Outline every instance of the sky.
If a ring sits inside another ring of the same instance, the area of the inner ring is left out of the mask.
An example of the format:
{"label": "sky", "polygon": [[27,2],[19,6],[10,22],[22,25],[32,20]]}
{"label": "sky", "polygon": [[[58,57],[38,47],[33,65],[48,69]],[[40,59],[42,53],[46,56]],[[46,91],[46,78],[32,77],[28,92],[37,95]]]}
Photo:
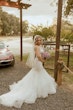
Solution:
{"label": "sky", "polygon": [[[57,11],[58,7],[57,4],[58,0],[23,0],[20,2],[24,3],[28,3],[32,5],[32,6],[27,9],[28,10],[23,9],[22,14],[23,12],[23,18],[21,19],[25,20],[29,20],[28,21],[30,25],[32,24],[36,26],[36,25],[40,25],[41,24],[45,26],[49,26],[53,24],[53,20],[57,18]],[[19,9],[7,7],[3,7],[3,10],[9,12],[7,13],[12,14],[18,17],[20,17],[20,13]],[[18,1],[16,0],[10,0],[13,1]],[[70,17],[69,19],[71,19]]]}

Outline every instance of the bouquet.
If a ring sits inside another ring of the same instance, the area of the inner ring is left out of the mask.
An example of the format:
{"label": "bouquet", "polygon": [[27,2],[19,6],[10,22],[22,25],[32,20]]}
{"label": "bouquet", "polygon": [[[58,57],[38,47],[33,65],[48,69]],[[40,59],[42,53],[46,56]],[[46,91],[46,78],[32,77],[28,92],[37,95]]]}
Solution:
{"label": "bouquet", "polygon": [[48,52],[45,52],[41,53],[42,58],[45,59],[49,59],[50,58],[50,54]]}

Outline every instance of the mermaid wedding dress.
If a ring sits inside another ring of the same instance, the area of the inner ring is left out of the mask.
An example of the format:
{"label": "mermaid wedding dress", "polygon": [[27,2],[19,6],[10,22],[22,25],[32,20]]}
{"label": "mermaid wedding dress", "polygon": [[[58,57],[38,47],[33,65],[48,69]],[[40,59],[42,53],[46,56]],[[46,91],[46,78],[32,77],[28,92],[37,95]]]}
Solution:
{"label": "mermaid wedding dress", "polygon": [[[8,87],[10,87],[10,91],[7,93],[0,95],[0,104],[4,105],[5,106],[11,107],[13,106],[17,108],[21,108],[21,107],[24,102],[27,103],[35,103],[36,99],[39,98],[43,98],[48,97],[48,94],[55,94],[56,92],[56,88],[57,84],[55,83],[54,78],[51,77],[44,68],[42,64],[43,63],[39,61],[37,57],[35,57],[34,62],[34,64],[32,68],[28,73],[28,74],[21,79],[21,80],[16,83],[13,84]],[[42,50],[40,47],[40,52],[41,54]]]}

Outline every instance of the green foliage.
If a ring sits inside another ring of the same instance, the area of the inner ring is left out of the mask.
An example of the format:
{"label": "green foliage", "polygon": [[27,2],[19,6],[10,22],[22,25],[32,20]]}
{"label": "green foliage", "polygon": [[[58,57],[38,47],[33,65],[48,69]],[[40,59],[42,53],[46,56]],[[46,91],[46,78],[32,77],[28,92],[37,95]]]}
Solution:
{"label": "green foliage", "polygon": [[[56,26],[58,25],[55,24],[50,27],[43,27],[42,25],[38,26],[32,26],[31,29],[32,33],[34,36],[38,34],[39,35],[40,35],[44,38],[46,38],[44,39],[50,38],[51,41],[54,41],[56,36]],[[60,38],[61,43],[65,43],[63,42],[68,43],[73,43],[73,25],[71,24],[70,23],[70,22],[62,20],[62,24],[61,35],[61,40]]]}
{"label": "green foliage", "polygon": [[35,36],[36,35],[42,35],[41,31],[43,27],[42,25],[38,26],[36,26],[32,25],[31,29],[31,33]]}
{"label": "green foliage", "polygon": [[23,34],[27,33],[29,26],[28,27],[28,22],[27,21],[23,21],[22,26],[22,30]]}
{"label": "green foliage", "polygon": [[45,26],[42,30],[42,35],[46,40],[49,36],[53,36],[53,30],[52,32],[51,28],[46,28]]}
{"label": "green foliage", "polygon": [[42,36],[46,38],[47,39],[49,33],[48,28],[44,27],[42,30]]}
{"label": "green foliage", "polygon": [[54,33],[51,27],[49,27],[37,26],[38,27],[33,26],[32,29],[33,35],[41,35],[43,38],[48,39],[46,38],[54,36]]}
{"label": "green foliage", "polygon": [[62,21],[62,25],[61,36],[61,41],[63,41],[67,43],[73,43],[73,25],[66,21]]}
{"label": "green foliage", "polygon": [[42,35],[41,31],[36,30],[35,32],[34,30],[34,35]]}
{"label": "green foliage", "polygon": [[66,34],[65,38],[67,42],[73,43],[73,33],[72,32],[67,34]]}
{"label": "green foliage", "polygon": [[[16,17],[16,16],[8,14],[7,12],[3,12],[1,6],[0,8],[0,35],[19,35],[20,31],[20,23],[19,18]],[[28,30],[28,22],[24,21],[22,23],[23,26],[22,27],[23,34],[27,32]]]}
{"label": "green foliage", "polygon": [[73,0],[67,0],[67,4],[66,8],[65,13],[66,16],[73,13]]}

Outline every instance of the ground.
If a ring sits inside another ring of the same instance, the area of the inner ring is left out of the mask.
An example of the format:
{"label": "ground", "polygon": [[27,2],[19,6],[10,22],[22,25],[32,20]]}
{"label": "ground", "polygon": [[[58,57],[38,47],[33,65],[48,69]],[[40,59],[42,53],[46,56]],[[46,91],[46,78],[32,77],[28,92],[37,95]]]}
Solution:
{"label": "ground", "polygon": [[[62,85],[57,88],[57,93],[53,95],[48,95],[48,97],[44,99],[37,99],[35,103],[33,104],[28,104],[24,103],[20,109],[15,108],[13,107],[11,108],[0,105],[0,110],[73,110],[73,90],[67,87],[70,87],[68,86],[64,83]],[[19,61],[21,60],[16,60],[15,66],[14,67],[10,67],[0,68],[0,94],[5,93],[8,91],[9,91],[9,87],[8,86],[12,84],[14,82],[16,82],[21,79],[24,75],[28,73],[29,70],[30,72],[30,69],[26,66],[24,61],[22,62]]]}

